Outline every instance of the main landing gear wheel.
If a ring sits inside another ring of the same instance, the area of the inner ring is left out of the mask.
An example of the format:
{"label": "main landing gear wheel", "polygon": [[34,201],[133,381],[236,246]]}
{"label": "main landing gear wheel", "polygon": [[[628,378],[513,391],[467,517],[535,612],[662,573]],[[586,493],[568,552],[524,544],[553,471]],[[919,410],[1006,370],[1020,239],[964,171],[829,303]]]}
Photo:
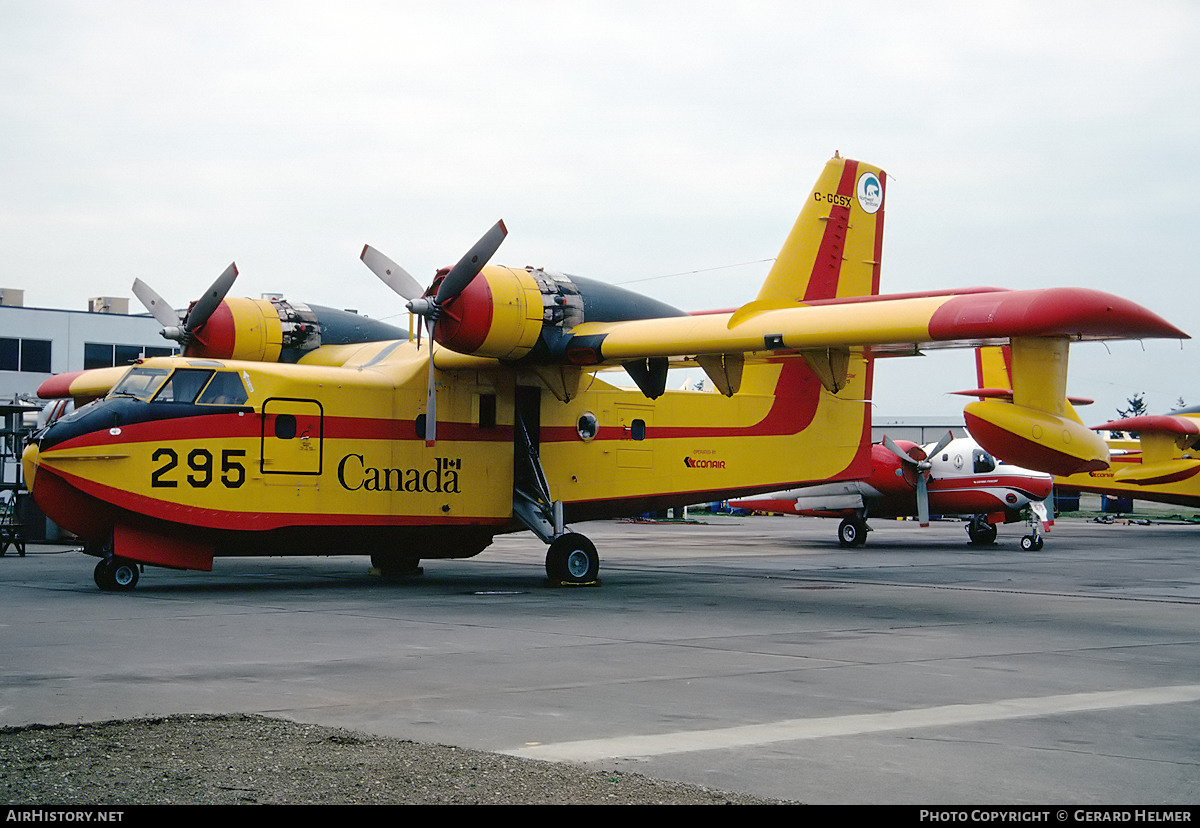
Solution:
{"label": "main landing gear wheel", "polygon": [[135,587],[139,579],[138,565],[131,561],[114,557],[100,559],[94,570],[94,581],[100,589],[106,591],[129,591]]}
{"label": "main landing gear wheel", "polygon": [[546,571],[549,578],[555,582],[573,584],[585,584],[595,582],[598,575],[600,560],[597,550],[590,540],[584,536],[576,533],[566,533],[550,543],[546,558]]}
{"label": "main landing gear wheel", "polygon": [[866,521],[860,518],[846,518],[840,523],[838,531],[838,540],[841,545],[847,547],[858,547],[865,544],[868,530]]}
{"label": "main landing gear wheel", "polygon": [[412,577],[423,574],[419,556],[392,552],[378,552],[371,555],[372,566],[384,579],[396,579]]}
{"label": "main landing gear wheel", "polygon": [[980,516],[971,519],[968,523],[967,530],[971,544],[978,545],[990,545],[994,543],[997,536],[997,530],[996,526],[986,521],[987,520]]}
{"label": "main landing gear wheel", "polygon": [[1040,536],[1030,535],[1026,535],[1021,538],[1020,544],[1022,549],[1026,551],[1038,551],[1042,549],[1044,545],[1044,539]]}

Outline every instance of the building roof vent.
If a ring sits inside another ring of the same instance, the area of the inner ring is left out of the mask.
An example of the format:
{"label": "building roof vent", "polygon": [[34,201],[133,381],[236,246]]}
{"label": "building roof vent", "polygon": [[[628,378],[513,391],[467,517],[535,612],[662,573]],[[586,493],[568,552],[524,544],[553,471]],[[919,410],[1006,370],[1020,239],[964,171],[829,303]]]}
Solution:
{"label": "building roof vent", "polygon": [[128,315],[129,311],[129,302],[128,298],[122,297],[91,297],[88,301],[88,312],[113,314]]}

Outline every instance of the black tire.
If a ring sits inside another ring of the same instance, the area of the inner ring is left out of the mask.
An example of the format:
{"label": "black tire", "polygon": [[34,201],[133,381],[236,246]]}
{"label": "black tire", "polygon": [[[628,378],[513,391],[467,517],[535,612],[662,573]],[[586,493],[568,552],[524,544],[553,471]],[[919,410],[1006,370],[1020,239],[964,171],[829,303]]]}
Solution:
{"label": "black tire", "polygon": [[568,533],[557,538],[550,544],[546,558],[546,575],[553,581],[564,583],[584,584],[593,582],[597,579],[600,562],[599,555],[593,543],[585,536],[575,533]]}
{"label": "black tire", "polygon": [[840,544],[845,547],[859,547],[865,544],[868,530],[865,521],[857,518],[847,518],[842,521],[838,529],[838,539]]}
{"label": "black tire", "polygon": [[97,564],[94,570],[94,581],[101,590],[108,591],[131,591],[136,585],[139,578],[138,564],[118,557],[102,558]]}
{"label": "black tire", "polygon": [[967,526],[967,530],[971,543],[975,545],[990,545],[996,542],[997,530],[996,526],[978,518],[970,520]]}
{"label": "black tire", "polygon": [[371,555],[372,566],[385,578],[402,578],[422,574],[419,556],[393,552],[379,552]]}

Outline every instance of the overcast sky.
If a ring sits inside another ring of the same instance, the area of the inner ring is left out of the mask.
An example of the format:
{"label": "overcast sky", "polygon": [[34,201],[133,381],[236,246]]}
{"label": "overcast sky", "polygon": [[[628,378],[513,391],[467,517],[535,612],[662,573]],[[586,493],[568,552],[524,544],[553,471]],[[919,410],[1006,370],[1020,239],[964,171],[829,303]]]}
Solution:
{"label": "overcast sky", "polygon": [[[403,305],[357,259],[365,242],[382,249],[423,281],[458,257],[499,217],[511,231],[495,263],[540,266],[635,287],[689,310],[734,306],[752,298],[825,161],[835,152],[881,165],[890,174],[882,289],[895,292],[969,286],[1089,286],[1134,298],[1195,336],[1197,270],[1194,207],[1200,179],[1200,4],[1187,0],[1055,2],[543,2],[224,2],[0,0],[0,287],[24,288],[26,306],[84,309],[90,295],[126,296],[138,276],[181,307],[236,260],[239,296],[266,292],[403,321]],[[1069,392],[1098,400],[1080,413],[1090,425],[1108,419],[1140,392],[1152,412],[1200,402],[1197,343],[1168,341],[1073,346]],[[955,413],[964,401],[946,393],[976,385],[969,352],[883,362],[876,371],[878,416]]]}

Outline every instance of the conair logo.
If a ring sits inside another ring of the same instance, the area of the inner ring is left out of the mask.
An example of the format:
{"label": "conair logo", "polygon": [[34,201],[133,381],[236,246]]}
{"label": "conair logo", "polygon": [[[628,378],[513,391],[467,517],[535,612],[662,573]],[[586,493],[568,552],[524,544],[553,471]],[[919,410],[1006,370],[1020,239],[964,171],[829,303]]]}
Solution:
{"label": "conair logo", "polygon": [[865,172],[859,177],[857,185],[857,198],[862,209],[869,214],[875,214],[882,205],[883,196],[881,180],[873,172]]}
{"label": "conair logo", "polygon": [[689,468],[708,469],[724,469],[726,460],[704,459],[685,457],[684,462],[685,466]]}

